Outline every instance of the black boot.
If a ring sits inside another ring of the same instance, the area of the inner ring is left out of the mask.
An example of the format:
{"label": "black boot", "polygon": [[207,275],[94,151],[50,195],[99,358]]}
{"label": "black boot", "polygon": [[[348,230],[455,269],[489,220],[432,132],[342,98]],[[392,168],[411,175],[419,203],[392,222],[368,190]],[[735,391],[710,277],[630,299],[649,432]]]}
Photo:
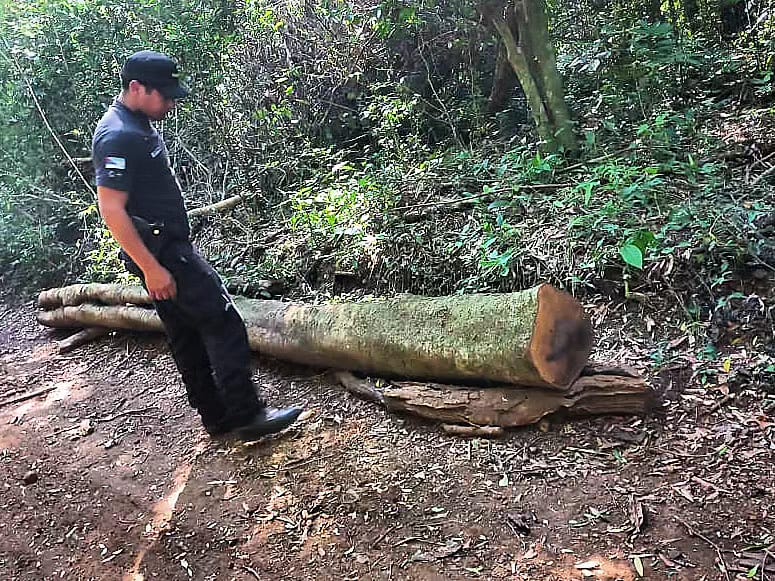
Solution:
{"label": "black boot", "polygon": [[239,438],[245,440],[254,440],[264,436],[280,432],[294,423],[302,412],[302,408],[296,407],[282,408],[264,407],[251,419],[248,422],[238,426],[232,430],[232,433]]}
{"label": "black boot", "polygon": [[223,420],[207,417],[202,413],[201,418],[203,426],[207,433],[211,436],[220,436],[228,433],[231,428]]}

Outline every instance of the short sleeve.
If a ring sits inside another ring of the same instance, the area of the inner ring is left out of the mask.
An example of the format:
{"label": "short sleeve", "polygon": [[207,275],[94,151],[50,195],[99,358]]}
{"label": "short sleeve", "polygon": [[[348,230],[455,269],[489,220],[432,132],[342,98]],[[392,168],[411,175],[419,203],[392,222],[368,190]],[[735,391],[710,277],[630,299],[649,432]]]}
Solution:
{"label": "short sleeve", "polygon": [[126,134],[108,132],[98,136],[95,136],[92,153],[97,185],[127,192],[131,190],[136,171],[136,157],[131,138]]}

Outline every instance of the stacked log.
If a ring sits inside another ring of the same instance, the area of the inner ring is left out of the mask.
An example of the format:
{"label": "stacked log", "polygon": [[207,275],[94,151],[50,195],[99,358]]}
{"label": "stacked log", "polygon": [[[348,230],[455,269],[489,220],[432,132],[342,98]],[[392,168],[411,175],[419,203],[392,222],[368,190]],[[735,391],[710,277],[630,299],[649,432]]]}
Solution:
{"label": "stacked log", "polygon": [[[588,414],[602,413],[637,414],[646,412],[651,393],[645,381],[627,370],[587,367],[593,341],[591,326],[575,298],[546,284],[522,292],[438,297],[400,296],[392,299],[321,305],[302,305],[278,301],[235,298],[235,303],[246,322],[251,348],[257,352],[304,365],[359,372],[382,377],[414,380],[393,382],[377,394],[373,387],[371,397],[393,411],[413,414],[449,423],[511,427],[531,423],[559,410]],[[124,329],[138,331],[162,331],[162,326],[143,288],[118,285],[76,285],[42,292],[39,297],[38,322],[51,327]],[[341,381],[350,390],[365,396],[368,390],[354,378]]]}

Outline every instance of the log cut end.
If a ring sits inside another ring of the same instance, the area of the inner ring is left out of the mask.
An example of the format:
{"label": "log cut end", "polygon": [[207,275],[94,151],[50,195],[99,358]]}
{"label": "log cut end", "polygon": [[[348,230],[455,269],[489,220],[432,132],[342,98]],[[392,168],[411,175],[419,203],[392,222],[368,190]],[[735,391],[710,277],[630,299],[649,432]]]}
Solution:
{"label": "log cut end", "polygon": [[538,296],[538,310],[533,334],[528,351],[530,359],[541,378],[551,385],[566,388],[576,380],[587,363],[592,348],[593,338],[591,323],[585,317],[581,304],[569,294],[547,285],[541,285]]}

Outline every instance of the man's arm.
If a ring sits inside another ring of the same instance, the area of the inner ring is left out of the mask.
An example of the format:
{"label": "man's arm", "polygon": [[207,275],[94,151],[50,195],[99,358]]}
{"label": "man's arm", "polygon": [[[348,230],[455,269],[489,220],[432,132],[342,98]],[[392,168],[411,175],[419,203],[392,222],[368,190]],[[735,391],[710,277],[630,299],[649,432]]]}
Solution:
{"label": "man's arm", "polygon": [[97,186],[99,210],[108,228],[123,249],[143,272],[148,292],[152,300],[157,301],[173,299],[177,296],[176,283],[169,271],[160,264],[156,258],[149,250],[138,233],[126,209],[128,198],[127,192],[103,186]]}

